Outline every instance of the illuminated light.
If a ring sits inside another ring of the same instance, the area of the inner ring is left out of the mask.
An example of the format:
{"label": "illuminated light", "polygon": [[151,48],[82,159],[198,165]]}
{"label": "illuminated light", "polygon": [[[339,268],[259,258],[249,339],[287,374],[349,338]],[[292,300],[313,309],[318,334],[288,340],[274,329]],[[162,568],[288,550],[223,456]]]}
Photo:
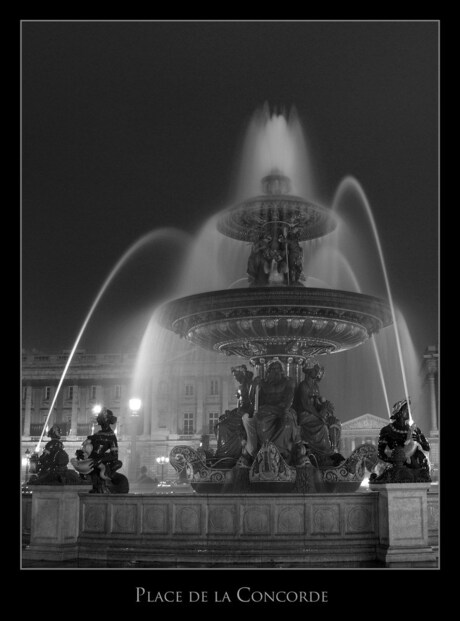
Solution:
{"label": "illuminated light", "polygon": [[131,398],[129,401],[129,409],[132,411],[133,415],[138,413],[137,412],[140,410],[142,403],[141,399],[137,398]]}
{"label": "illuminated light", "polygon": [[92,409],[93,416],[94,415],[98,415],[103,410],[102,405],[98,404],[96,404]]}

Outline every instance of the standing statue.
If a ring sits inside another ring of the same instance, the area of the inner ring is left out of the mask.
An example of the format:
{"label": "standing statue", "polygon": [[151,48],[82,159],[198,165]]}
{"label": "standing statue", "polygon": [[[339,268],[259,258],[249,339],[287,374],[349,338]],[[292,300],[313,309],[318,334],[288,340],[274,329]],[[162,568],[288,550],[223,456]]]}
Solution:
{"label": "standing statue", "polygon": [[64,445],[61,439],[61,428],[55,423],[50,429],[47,435],[51,439],[46,444],[41,456],[32,455],[31,460],[31,469],[34,473],[29,480],[27,484],[34,485],[50,485],[77,484],[81,482],[78,476],[74,471],[67,468],[69,461],[69,457],[67,453],[64,449]]}
{"label": "standing statue", "polygon": [[90,477],[93,488],[90,493],[127,493],[129,489],[128,481],[125,475],[115,472],[121,468],[122,463],[118,458],[118,447],[117,438],[111,427],[117,420],[112,411],[104,407],[97,417],[96,421],[101,428],[98,432],[90,436],[83,442],[82,448],[76,451],[76,457],[71,460],[72,466],[85,478]]}
{"label": "standing statue", "polygon": [[388,468],[383,471],[380,475],[372,474],[368,480],[372,483],[429,482],[431,482],[429,463],[424,451],[429,452],[430,446],[424,435],[415,423],[409,424],[409,407],[408,400],[404,399],[394,404],[390,418],[392,422],[380,430],[378,445],[378,455],[381,460],[388,464]]}
{"label": "standing statue", "polygon": [[295,285],[301,280],[306,280],[303,271],[303,251],[299,241],[301,227],[295,226],[288,231],[286,228],[283,233],[279,238],[281,246],[281,254],[282,258],[278,268],[279,272],[284,274],[284,283],[290,285]]}
{"label": "standing statue", "polygon": [[252,286],[263,286],[267,284],[269,276],[271,264],[271,253],[270,244],[273,238],[268,234],[263,234],[253,243],[247,266],[247,271],[249,278],[249,284]]}
{"label": "standing statue", "polygon": [[272,442],[289,465],[297,463],[303,453],[302,441],[295,411],[292,407],[295,389],[295,380],[286,376],[281,363],[275,360],[268,367],[265,379],[257,378],[254,382],[257,406],[254,416],[258,443],[258,450],[265,442]]}
{"label": "standing statue", "polygon": [[320,396],[319,384],[324,374],[324,367],[318,364],[311,367],[304,366],[303,371],[305,377],[298,387],[296,394],[295,403],[302,440],[307,444],[307,452],[313,464],[318,467],[327,466],[336,466],[346,459],[338,451],[340,443],[341,429],[341,424],[339,419],[335,417],[333,403]]}

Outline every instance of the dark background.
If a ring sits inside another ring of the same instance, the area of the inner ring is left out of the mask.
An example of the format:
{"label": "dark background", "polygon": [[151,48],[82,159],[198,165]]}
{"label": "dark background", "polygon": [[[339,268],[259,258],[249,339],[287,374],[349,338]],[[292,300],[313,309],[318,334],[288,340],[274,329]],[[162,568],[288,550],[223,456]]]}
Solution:
{"label": "dark background", "polygon": [[[305,128],[317,186],[325,202],[330,202],[341,179],[349,173],[359,180],[368,196],[378,228],[395,302],[404,312],[418,353],[438,341],[438,26],[436,21],[319,22],[28,22],[22,23],[22,347],[27,350],[57,351],[71,348],[100,287],[120,257],[140,236],[159,227],[174,227],[194,233],[208,216],[227,205],[243,138],[253,112],[267,101],[274,111],[295,107]],[[173,272],[166,251],[140,253],[120,273],[94,313],[80,345],[89,352],[136,350],[145,327],[145,312],[160,297]]]}

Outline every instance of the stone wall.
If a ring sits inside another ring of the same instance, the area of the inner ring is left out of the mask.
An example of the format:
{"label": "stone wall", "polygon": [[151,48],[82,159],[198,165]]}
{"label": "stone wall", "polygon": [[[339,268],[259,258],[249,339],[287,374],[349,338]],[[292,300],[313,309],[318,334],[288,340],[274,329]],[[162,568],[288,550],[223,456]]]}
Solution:
{"label": "stone wall", "polygon": [[[77,567],[272,567],[437,567],[438,495],[425,484],[406,485],[382,486],[373,491],[337,494],[244,494],[216,494],[202,495],[188,493],[97,495],[88,493],[88,488],[45,486],[32,492],[32,510],[23,509],[23,528],[26,532],[30,515],[30,546],[25,533],[23,556],[24,563],[71,561]],[[30,496],[22,498],[25,505],[30,502]]]}
{"label": "stone wall", "polygon": [[215,566],[219,567],[282,566],[357,566],[370,564],[375,560],[378,535],[377,494],[373,493],[361,494],[310,495],[306,496],[286,494],[277,496],[260,494],[236,495],[205,495],[176,494],[162,497],[147,495],[105,496],[81,495],[80,516],[79,561],[104,563],[108,566],[123,563],[151,566]]}

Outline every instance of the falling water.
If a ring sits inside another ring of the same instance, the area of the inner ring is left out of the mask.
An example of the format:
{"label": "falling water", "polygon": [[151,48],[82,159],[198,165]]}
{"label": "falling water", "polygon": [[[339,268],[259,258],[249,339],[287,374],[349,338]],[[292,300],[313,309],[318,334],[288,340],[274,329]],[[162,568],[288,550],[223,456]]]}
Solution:
{"label": "falling water", "polygon": [[[327,244],[320,247],[313,257],[309,268],[313,273],[318,274],[323,278],[327,278],[329,275],[330,281],[327,287],[347,290],[351,289],[359,293],[363,293],[355,273],[346,257],[337,247],[334,240],[331,244]],[[388,413],[391,413],[388,396],[388,393],[380,356],[374,336],[371,340],[380,378],[382,388]],[[344,273],[347,279],[342,278]],[[351,287],[348,286],[351,282]]]}
{"label": "falling water", "polygon": [[346,176],[340,183],[336,191],[333,203],[333,209],[336,209],[345,193],[349,191],[356,193],[360,199],[361,203],[364,207],[370,222],[378,251],[381,266],[384,278],[392,317],[397,348],[405,393],[407,399],[409,414],[409,423],[413,422],[409,400],[409,396],[406,375],[398,329],[394,304],[382,249],[376,225],[368,200],[360,183],[353,176]]}
{"label": "falling water", "polygon": [[39,440],[35,449],[38,454],[40,447],[47,425],[55,404],[68,369],[72,361],[73,357],[87,325],[91,318],[101,298],[117,274],[135,253],[149,244],[160,239],[167,239],[189,241],[189,236],[185,233],[177,229],[170,227],[166,227],[161,229],[156,229],[144,235],[131,245],[115,265],[107,277],[100,289],[85,319],[70,353],[49,409]]}
{"label": "falling water", "polygon": [[289,114],[281,114],[271,113],[269,105],[265,104],[262,108],[255,112],[249,124],[243,145],[240,163],[240,170],[237,182],[237,195],[240,200],[260,194],[260,182],[262,178],[274,169],[279,169],[290,178],[292,193],[315,199],[315,191],[311,164],[305,139],[305,131],[301,123],[295,108],[291,109]]}

